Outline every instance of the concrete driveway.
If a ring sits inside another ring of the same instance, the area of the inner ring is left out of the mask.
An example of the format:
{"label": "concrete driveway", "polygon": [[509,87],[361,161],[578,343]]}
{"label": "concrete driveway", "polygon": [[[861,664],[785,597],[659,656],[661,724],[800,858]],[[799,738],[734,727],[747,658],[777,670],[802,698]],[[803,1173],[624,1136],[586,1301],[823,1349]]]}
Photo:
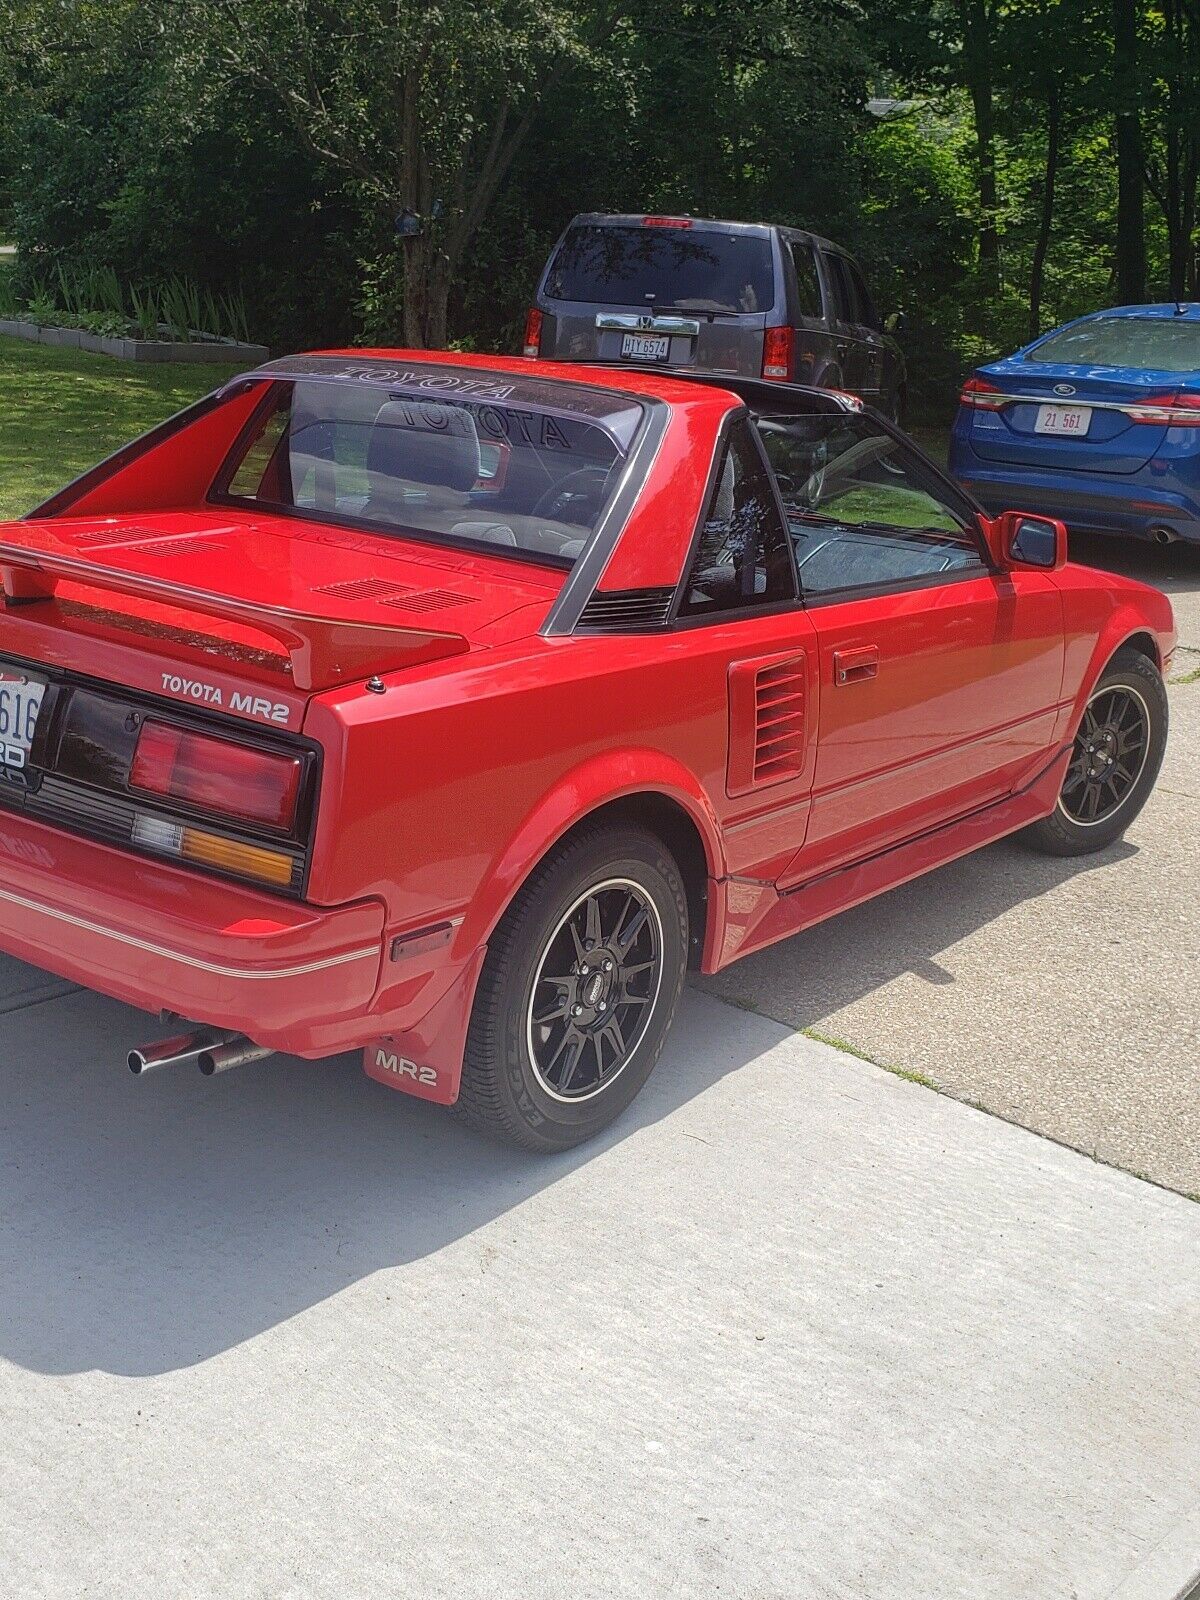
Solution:
{"label": "concrete driveway", "polygon": [[735,965],[707,984],[715,994],[794,1026],[840,1040],[884,1065],[920,1074],[948,1093],[1163,1184],[1200,1197],[1200,717],[1200,549],[1075,539],[1071,558],[1129,573],[1168,591],[1175,607],[1181,643],[1170,691],[1171,725],[1166,761],[1154,796],[1123,842],[1094,857],[1066,861],[1035,855],[1013,842],[1001,843]]}
{"label": "concrete driveway", "polygon": [[365,1080],[352,1061],[317,1067],[277,1060],[209,1081],[192,1072],[134,1081],[119,1060],[148,1019],[77,990],[61,993],[9,961],[0,970],[7,1011],[0,1049],[0,1566],[10,1600],[420,1596],[422,1600],[620,1600],[665,1595],[743,1600],[1175,1600],[1200,1566],[1200,1207],[692,991],[665,1059],[629,1116],[596,1146],[552,1161],[507,1154],[472,1139],[441,1113]]}

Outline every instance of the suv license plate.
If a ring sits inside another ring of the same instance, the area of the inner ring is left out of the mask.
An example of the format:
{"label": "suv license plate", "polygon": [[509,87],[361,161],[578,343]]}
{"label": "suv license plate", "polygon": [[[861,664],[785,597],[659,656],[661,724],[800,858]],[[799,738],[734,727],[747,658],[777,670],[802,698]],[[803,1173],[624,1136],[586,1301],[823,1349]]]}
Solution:
{"label": "suv license plate", "polygon": [[47,685],[46,681],[0,669],[0,765],[9,771],[23,770],[26,766]]}
{"label": "suv license plate", "polygon": [[666,361],[669,357],[670,338],[666,335],[644,335],[627,333],[622,336],[621,354],[623,358],[653,361]]}
{"label": "suv license plate", "polygon": [[1042,434],[1084,437],[1089,429],[1092,412],[1090,407],[1074,406],[1040,405],[1035,423],[1035,432]]}

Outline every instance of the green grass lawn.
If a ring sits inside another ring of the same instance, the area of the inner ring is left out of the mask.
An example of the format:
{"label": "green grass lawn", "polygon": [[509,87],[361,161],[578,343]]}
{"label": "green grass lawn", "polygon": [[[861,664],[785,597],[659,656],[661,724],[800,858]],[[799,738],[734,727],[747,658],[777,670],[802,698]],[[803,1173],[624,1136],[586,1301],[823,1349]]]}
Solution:
{"label": "green grass lawn", "polygon": [[138,365],[80,351],[54,348],[0,336],[0,518],[18,517],[57,489],[125,443],[219,385],[239,368],[203,365]]}

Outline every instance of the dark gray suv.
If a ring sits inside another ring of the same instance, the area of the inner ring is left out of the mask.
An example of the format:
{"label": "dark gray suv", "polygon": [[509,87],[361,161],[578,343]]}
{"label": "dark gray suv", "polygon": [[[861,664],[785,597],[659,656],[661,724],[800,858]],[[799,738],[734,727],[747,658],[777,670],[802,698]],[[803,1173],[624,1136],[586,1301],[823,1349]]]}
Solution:
{"label": "dark gray suv", "polygon": [[905,399],[905,360],[893,336],[899,317],[881,321],[856,262],[838,246],[809,232],[775,225],[726,222],[681,216],[582,214],[573,219],[552,251],[527,320],[524,354],[558,360],[652,363],[851,391],[896,420],[902,419]]}

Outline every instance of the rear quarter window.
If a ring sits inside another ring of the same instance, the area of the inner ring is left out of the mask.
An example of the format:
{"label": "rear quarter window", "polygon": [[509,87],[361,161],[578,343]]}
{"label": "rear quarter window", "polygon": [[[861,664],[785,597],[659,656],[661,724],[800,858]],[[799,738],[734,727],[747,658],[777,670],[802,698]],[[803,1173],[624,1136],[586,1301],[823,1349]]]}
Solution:
{"label": "rear quarter window", "polygon": [[797,297],[797,307],[799,315],[806,318],[820,320],[823,316],[822,297],[814,250],[810,244],[794,241],[789,246],[794,266]]}
{"label": "rear quarter window", "polygon": [[758,313],[770,309],[776,302],[773,259],[769,237],[709,228],[630,225],[576,224],[567,231],[548,269],[544,293],[551,300],[726,313]]}

